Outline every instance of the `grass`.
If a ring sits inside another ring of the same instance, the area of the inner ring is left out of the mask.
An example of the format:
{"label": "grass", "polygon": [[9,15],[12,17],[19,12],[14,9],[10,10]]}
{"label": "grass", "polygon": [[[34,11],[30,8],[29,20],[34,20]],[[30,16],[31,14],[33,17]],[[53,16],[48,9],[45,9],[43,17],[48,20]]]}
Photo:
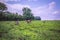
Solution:
{"label": "grass", "polygon": [[27,23],[24,21],[19,21],[19,25],[17,25],[16,26],[15,21],[1,21],[0,24],[0,40],[60,40],[60,21],[32,21],[31,23]]}

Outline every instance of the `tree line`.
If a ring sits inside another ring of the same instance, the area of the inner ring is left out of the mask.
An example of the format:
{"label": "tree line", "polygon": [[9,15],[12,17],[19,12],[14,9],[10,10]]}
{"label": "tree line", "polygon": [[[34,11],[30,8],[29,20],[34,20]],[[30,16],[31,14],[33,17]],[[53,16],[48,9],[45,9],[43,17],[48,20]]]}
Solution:
{"label": "tree line", "polygon": [[41,20],[41,18],[39,16],[35,17],[34,17],[33,13],[32,13],[30,8],[25,7],[22,9],[23,13],[23,15],[18,14],[20,15],[17,14],[19,13],[12,13],[6,10],[8,9],[5,4],[0,2],[0,21],[4,21],[2,20],[6,21],[6,20],[10,21],[14,20],[12,21],[17,20]]}

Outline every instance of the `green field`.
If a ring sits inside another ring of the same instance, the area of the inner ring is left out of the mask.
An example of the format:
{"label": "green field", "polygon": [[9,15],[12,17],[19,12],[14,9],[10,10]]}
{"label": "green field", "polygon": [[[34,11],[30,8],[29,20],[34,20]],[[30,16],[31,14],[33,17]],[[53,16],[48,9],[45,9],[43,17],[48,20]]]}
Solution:
{"label": "green field", "polygon": [[0,21],[0,40],[60,40],[60,21],[32,21],[31,23],[27,23],[24,21],[19,21],[19,25],[16,25],[15,21]]}

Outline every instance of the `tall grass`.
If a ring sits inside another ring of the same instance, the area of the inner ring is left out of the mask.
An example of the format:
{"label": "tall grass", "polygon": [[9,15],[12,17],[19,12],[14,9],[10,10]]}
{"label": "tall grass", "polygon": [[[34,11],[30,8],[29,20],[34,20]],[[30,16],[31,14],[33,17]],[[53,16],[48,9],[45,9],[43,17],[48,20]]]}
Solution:
{"label": "tall grass", "polygon": [[19,21],[19,25],[14,25],[16,24],[15,21],[4,21],[0,22],[0,40],[60,40],[60,21],[33,21],[30,23],[28,23],[24,21]]}

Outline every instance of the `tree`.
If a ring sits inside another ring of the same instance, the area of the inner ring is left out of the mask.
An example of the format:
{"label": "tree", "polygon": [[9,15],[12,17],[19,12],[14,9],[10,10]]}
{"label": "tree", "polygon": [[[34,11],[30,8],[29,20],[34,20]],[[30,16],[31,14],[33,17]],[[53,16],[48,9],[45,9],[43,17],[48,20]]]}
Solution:
{"label": "tree", "polygon": [[5,4],[0,2],[0,20],[3,20],[5,17],[5,15],[3,11],[7,10],[7,8]]}
{"label": "tree", "polygon": [[38,16],[37,16],[33,19],[37,20],[41,20],[42,19]]}
{"label": "tree", "polygon": [[0,2],[0,11],[8,10],[7,9],[7,8],[5,4]]}
{"label": "tree", "polygon": [[23,13],[23,16],[25,20],[32,20],[34,17],[32,13],[31,14],[31,9],[30,9],[26,7],[22,9]]}

